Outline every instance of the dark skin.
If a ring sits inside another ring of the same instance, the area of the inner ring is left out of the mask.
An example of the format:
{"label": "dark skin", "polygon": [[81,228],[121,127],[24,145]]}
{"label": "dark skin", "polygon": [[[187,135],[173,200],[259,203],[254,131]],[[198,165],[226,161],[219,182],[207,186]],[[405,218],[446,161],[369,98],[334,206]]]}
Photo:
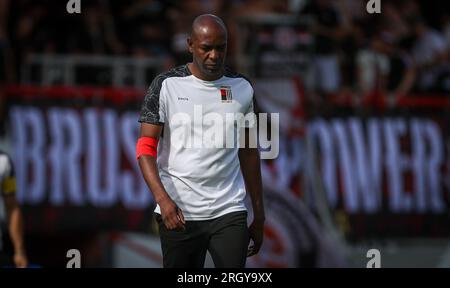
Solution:
{"label": "dark skin", "polygon": [[203,15],[195,19],[193,23],[191,36],[187,40],[189,52],[193,55],[193,62],[189,64],[189,68],[192,74],[198,78],[208,81],[213,81],[223,77],[227,46],[227,31],[224,24],[219,18],[212,15]]}
{"label": "dark skin", "polygon": [[[238,155],[241,169],[247,191],[249,194],[251,199],[254,217],[253,221],[249,228],[250,237],[253,241],[253,245],[249,247],[247,256],[249,257],[258,253],[263,243],[263,236],[265,216],[262,193],[262,184],[260,166],[260,160],[258,148],[243,148],[239,148]],[[250,132],[249,129],[245,129],[245,133],[246,143],[249,143],[249,136]]]}
{"label": "dark skin", "polygon": [[13,194],[5,196],[4,201],[9,225],[9,232],[10,236],[14,249],[14,264],[19,268],[24,268],[28,266],[28,262],[24,246],[23,235],[23,218],[21,210],[15,196],[15,192]]}
{"label": "dark skin", "polygon": [[[224,69],[227,45],[227,31],[222,21],[217,17],[213,15],[201,15],[195,19],[193,23],[191,36],[187,41],[189,49],[193,56],[193,62],[188,64],[188,68],[195,77],[207,81],[213,81],[221,78],[224,74]],[[253,241],[253,245],[249,247],[248,256],[256,255],[261,247],[263,240],[263,232],[265,216],[262,194],[262,183],[261,179],[259,151],[255,148],[239,148],[238,156],[247,191],[251,197],[254,217],[253,221],[249,228],[250,237]],[[144,155],[139,158],[139,164],[144,178],[161,210],[162,219],[167,229],[184,229],[185,222],[182,211],[170,197],[163,186],[157,170],[156,159],[148,155]],[[150,137],[159,139],[163,126],[141,123],[140,137]],[[247,128],[245,133],[248,140],[249,132]]]}

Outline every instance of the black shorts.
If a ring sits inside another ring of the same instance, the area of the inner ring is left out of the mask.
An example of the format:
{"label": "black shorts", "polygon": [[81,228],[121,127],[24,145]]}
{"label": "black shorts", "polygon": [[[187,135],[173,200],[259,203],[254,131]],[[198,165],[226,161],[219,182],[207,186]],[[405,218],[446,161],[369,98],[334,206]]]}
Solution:
{"label": "black shorts", "polygon": [[165,227],[160,214],[154,214],[159,225],[159,229],[163,259],[163,266],[166,268],[186,268],[191,267],[196,268],[200,268],[204,267],[206,252],[209,251],[216,268],[240,268],[245,266],[247,253],[249,242],[249,235],[247,223],[247,211],[240,211],[238,212],[233,212],[211,220],[197,221],[186,221],[185,226],[185,230],[179,229],[173,230],[169,230]]}

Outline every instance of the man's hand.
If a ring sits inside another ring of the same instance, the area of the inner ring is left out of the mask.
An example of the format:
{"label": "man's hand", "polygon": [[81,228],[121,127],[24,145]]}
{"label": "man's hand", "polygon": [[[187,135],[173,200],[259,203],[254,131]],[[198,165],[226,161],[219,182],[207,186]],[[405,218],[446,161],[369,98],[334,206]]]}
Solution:
{"label": "man's hand", "polygon": [[[247,258],[258,253],[262,245],[263,240],[264,224],[265,216],[262,190],[262,184],[259,151],[257,148],[240,148],[238,154],[241,169],[245,184],[246,189],[249,194],[251,199],[254,219],[249,228],[250,239],[253,240],[253,245],[249,247],[247,254]],[[245,143],[250,143],[250,139],[257,135],[248,128],[245,131]]]}
{"label": "man's hand", "polygon": [[173,200],[168,197],[167,196],[164,200],[160,201],[159,205],[161,210],[161,214],[163,222],[168,230],[179,229],[185,229],[185,225],[184,227],[185,222],[183,214],[180,208],[179,209]]}
{"label": "man's hand", "polygon": [[249,229],[250,238],[253,240],[253,245],[249,247],[247,254],[247,258],[248,257],[252,256],[258,253],[261,247],[263,242],[264,232],[264,221],[262,220],[254,220],[250,226]]}
{"label": "man's hand", "polygon": [[[182,212],[166,192],[159,175],[156,161],[156,157],[149,155],[143,155],[139,157],[138,162],[144,179],[153,195],[161,210],[161,217],[166,228],[170,230],[177,229],[185,229],[185,220]],[[155,139],[159,139],[162,131],[162,126],[144,123],[142,123],[141,126],[140,137],[149,137]]]}
{"label": "man's hand", "polygon": [[28,261],[26,256],[25,253],[21,252],[18,252],[14,254],[14,258],[13,258],[15,266],[18,268],[26,268],[28,265]]}

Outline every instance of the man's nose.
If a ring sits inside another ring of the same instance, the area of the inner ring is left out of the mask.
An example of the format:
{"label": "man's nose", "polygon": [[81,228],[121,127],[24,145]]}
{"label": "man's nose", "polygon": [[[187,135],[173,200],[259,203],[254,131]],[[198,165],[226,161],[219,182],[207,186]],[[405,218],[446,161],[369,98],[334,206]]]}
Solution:
{"label": "man's nose", "polygon": [[209,56],[210,58],[216,60],[220,58],[220,52],[216,49],[212,49]]}

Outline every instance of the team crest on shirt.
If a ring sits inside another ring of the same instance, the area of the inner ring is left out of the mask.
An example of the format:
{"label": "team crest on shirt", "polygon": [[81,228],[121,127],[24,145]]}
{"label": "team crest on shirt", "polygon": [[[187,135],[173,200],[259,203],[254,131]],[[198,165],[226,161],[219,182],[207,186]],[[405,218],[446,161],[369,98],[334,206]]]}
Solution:
{"label": "team crest on shirt", "polygon": [[229,86],[222,86],[220,87],[220,91],[221,99],[222,103],[231,103],[232,101],[232,94],[231,87]]}

